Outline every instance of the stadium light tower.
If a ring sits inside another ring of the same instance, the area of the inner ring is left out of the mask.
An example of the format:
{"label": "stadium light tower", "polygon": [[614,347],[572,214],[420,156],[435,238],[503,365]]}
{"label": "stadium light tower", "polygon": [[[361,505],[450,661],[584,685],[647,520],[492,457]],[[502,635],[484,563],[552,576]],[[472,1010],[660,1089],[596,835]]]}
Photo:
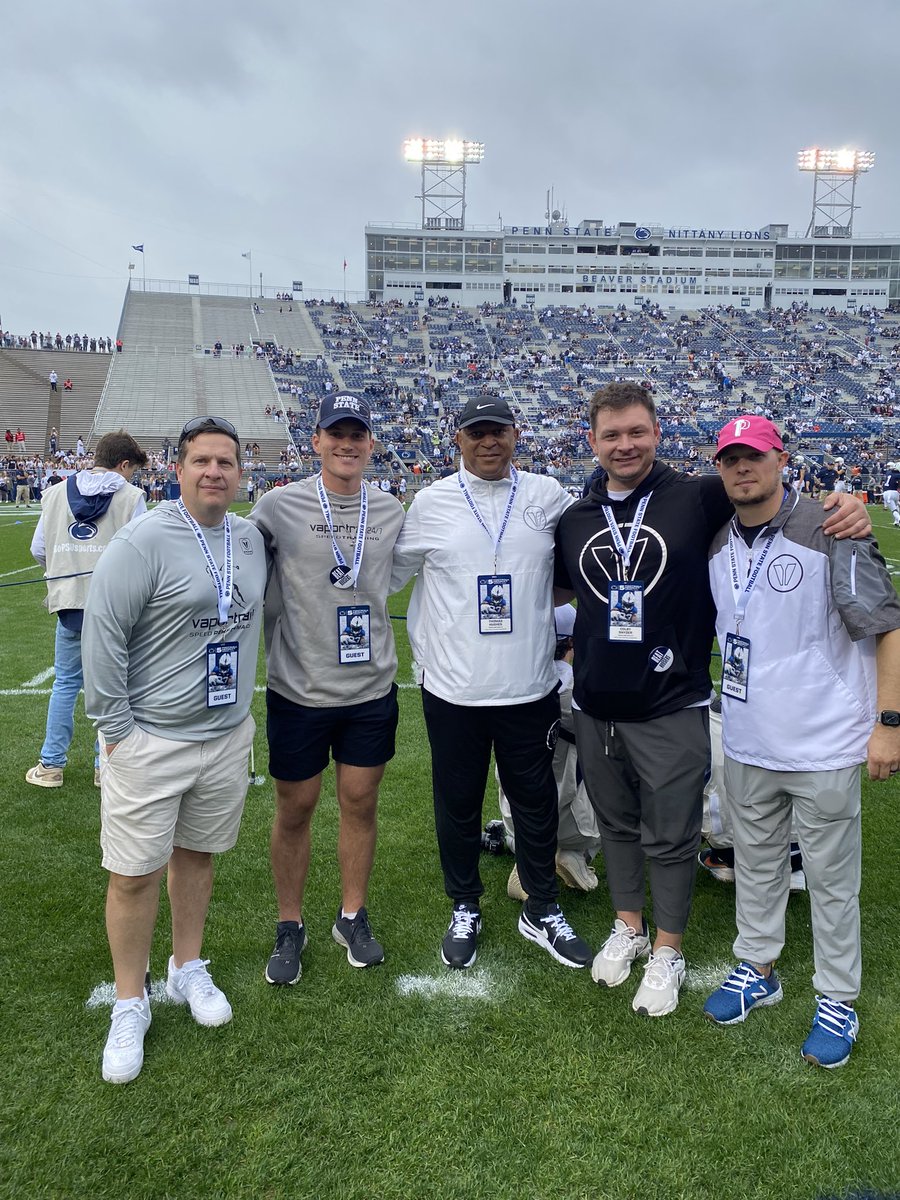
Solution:
{"label": "stadium light tower", "polygon": [[469,165],[481,162],[484,156],[484,143],[459,139],[440,139],[413,137],[405,140],[403,150],[406,161],[421,164],[421,193],[423,229],[465,229],[465,208],[466,172]]}
{"label": "stadium light tower", "polygon": [[815,236],[852,237],[853,214],[856,208],[855,199],[856,186],[859,175],[872,169],[875,159],[875,153],[847,148],[831,150],[814,147],[798,152],[798,167],[800,171],[813,173],[814,180],[812,212],[807,234]]}

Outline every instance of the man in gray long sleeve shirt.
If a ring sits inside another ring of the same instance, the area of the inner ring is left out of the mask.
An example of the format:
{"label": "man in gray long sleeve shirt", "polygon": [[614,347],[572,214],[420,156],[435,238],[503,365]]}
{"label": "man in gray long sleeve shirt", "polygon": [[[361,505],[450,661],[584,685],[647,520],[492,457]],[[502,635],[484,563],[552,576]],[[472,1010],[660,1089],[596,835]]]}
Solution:
{"label": "man in gray long sleeve shirt", "polygon": [[118,996],[103,1057],[103,1078],[113,1083],[135,1079],[143,1064],[143,1039],[151,1019],[144,979],[157,912],[160,880],[167,869],[174,952],[169,961],[167,992],[176,1003],[186,1003],[200,1025],[219,1025],[231,1020],[231,1006],[210,977],[199,954],[212,886],[212,854],[232,848],[236,840],[248,781],[246,761],[255,726],[249,712],[255,679],[266,568],[262,536],[247,521],[227,515],[240,479],[240,444],[234,428],[220,417],[189,421],[180,437],[176,472],[183,494],[118,531],[95,570],[85,615],[83,637],[86,709],[98,726],[101,743],[101,837],[104,867],[110,872],[106,914]]}

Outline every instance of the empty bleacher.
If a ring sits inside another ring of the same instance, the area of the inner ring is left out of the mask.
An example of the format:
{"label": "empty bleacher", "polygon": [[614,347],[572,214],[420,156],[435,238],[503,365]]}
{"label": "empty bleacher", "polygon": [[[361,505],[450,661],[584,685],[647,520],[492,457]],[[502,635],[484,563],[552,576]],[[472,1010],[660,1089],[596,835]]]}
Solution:
{"label": "empty bleacher", "polygon": [[[57,427],[61,447],[74,447],[79,436],[88,437],[110,366],[115,356],[104,353],[44,350],[0,349],[0,423],[4,429],[22,427],[29,450],[45,451],[51,428]],[[50,391],[49,376],[52,369],[58,374],[57,392]],[[72,391],[64,391],[65,378],[72,379]]]}
{"label": "empty bleacher", "polygon": [[[114,358],[92,433],[95,437],[111,429],[126,428],[148,449],[157,449],[164,436],[174,440],[187,420],[203,412],[223,416],[234,424],[243,442],[259,443],[262,459],[275,462],[288,439],[287,427],[266,415],[266,407],[283,410],[267,361],[256,359],[252,342],[261,340],[250,300],[228,297],[132,292],[127,295],[120,326],[123,349]],[[244,345],[244,354],[234,354],[232,346]],[[222,343],[222,353],[215,351],[216,342]]]}

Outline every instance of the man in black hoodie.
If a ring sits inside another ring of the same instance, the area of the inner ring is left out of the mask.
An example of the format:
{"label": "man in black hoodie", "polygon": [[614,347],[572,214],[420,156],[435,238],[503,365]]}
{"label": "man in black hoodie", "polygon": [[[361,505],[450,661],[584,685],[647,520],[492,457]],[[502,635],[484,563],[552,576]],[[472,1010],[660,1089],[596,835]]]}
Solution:
{"label": "man in black hoodie", "polygon": [[[662,1016],[675,1010],[686,967],[680,947],[690,910],[700,836],[704,779],[709,760],[708,705],[712,689],[709,668],[715,614],[708,583],[707,552],[713,536],[731,516],[731,507],[718,476],[688,477],[655,460],[660,431],[652,395],[636,383],[613,383],[597,391],[591,400],[589,441],[606,475],[594,482],[585,498],[563,513],[556,531],[556,604],[577,597],[573,706],[579,760],[600,827],[608,884],[616,918],[610,935],[594,959],[591,975],[600,986],[613,987],[625,982],[636,958],[650,956],[632,1007],[641,1015]],[[831,517],[825,530],[841,535],[860,534],[869,524],[863,505]],[[652,944],[644,915],[645,869],[648,864],[656,935]]]}

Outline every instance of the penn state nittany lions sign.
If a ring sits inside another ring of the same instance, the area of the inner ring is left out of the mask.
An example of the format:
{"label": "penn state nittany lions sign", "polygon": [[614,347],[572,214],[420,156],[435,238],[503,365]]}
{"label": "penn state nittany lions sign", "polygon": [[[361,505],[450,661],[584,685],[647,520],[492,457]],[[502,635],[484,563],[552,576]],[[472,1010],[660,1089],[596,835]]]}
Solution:
{"label": "penn state nittany lions sign", "polygon": [[660,229],[655,236],[649,227],[643,226],[630,227],[623,229],[619,226],[604,226],[586,223],[574,226],[547,226],[529,225],[504,227],[503,234],[533,237],[581,237],[604,238],[632,237],[638,241],[646,241],[656,236],[667,239],[724,240],[735,241],[768,241],[773,236],[769,230],[747,230],[681,227]]}

